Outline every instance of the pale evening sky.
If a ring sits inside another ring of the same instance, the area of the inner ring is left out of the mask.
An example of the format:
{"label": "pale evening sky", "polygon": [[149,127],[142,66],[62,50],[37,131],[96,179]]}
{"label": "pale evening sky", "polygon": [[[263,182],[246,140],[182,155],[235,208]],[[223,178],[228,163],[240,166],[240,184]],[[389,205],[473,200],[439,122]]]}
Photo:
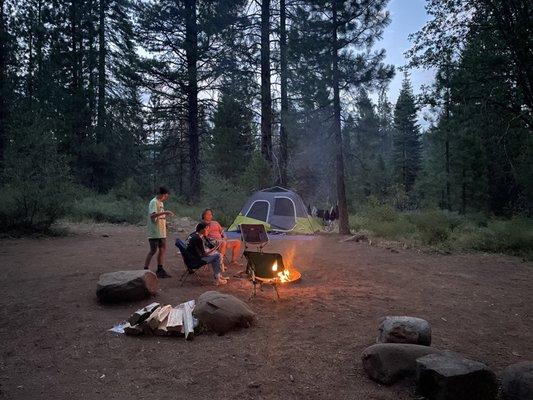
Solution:
{"label": "pale evening sky", "polygon": [[[385,30],[381,41],[376,44],[376,48],[384,48],[386,51],[386,57],[385,62],[396,67],[396,74],[389,86],[389,100],[395,103],[400,90],[403,77],[403,73],[397,69],[407,63],[403,53],[410,48],[412,44],[408,39],[408,35],[417,31],[423,26],[428,19],[428,16],[425,10],[425,0],[391,0],[387,7],[391,14],[391,22]],[[410,71],[411,79],[415,94],[419,93],[421,85],[432,83],[434,76],[434,71],[417,69]]]}

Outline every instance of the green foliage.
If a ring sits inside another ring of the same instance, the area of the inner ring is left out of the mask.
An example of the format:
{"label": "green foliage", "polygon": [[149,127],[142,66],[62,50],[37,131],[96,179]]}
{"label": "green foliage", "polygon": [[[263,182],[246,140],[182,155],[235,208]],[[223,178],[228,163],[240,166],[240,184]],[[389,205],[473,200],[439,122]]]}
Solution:
{"label": "green foliage", "polygon": [[[234,218],[240,211],[247,196],[243,189],[233,184],[228,180],[222,177],[213,175],[205,175],[203,182],[203,190],[201,203],[205,205],[205,208],[212,208],[216,218],[222,225],[227,227],[232,223]],[[197,214],[196,219],[199,219],[199,214]]]}
{"label": "green foliage", "polygon": [[0,229],[5,232],[10,231],[15,231],[23,233],[47,231],[55,221],[65,215],[69,208],[73,189],[65,157],[59,154],[53,136],[46,127],[46,122],[37,116],[26,115],[14,127],[18,135],[12,139],[6,153],[4,179],[5,184],[0,190]]}
{"label": "green foliage", "polygon": [[244,190],[244,191],[249,193],[258,190],[274,185],[271,168],[269,164],[259,152],[254,152],[249,163],[240,180],[240,185]]}
{"label": "green foliage", "polygon": [[515,255],[533,259],[533,223],[531,219],[518,217],[508,220],[490,218],[481,214],[464,215],[444,210],[432,209],[416,212],[400,212],[387,205],[381,205],[374,201],[370,201],[355,214],[350,215],[350,228],[357,231],[368,230],[374,236],[399,241],[413,245],[420,245],[435,249],[458,250],[474,250]]}
{"label": "green foliage", "polygon": [[243,102],[238,100],[232,92],[228,89],[224,89],[213,117],[212,142],[212,148],[209,153],[209,159],[211,167],[215,174],[220,175],[228,179],[239,177],[243,172],[249,163],[253,145],[252,112]]}
{"label": "green foliage", "polygon": [[410,192],[414,185],[420,169],[421,157],[421,148],[419,128],[417,122],[417,112],[415,100],[410,82],[406,74],[402,87],[394,112],[393,160],[396,181],[405,188],[406,192]]}
{"label": "green foliage", "polygon": [[111,195],[103,195],[93,194],[93,195],[85,197],[76,201],[72,209],[71,218],[78,221],[89,220],[96,222],[123,223],[137,224],[143,222],[147,214],[147,203],[143,202],[141,198],[131,199],[117,198]]}

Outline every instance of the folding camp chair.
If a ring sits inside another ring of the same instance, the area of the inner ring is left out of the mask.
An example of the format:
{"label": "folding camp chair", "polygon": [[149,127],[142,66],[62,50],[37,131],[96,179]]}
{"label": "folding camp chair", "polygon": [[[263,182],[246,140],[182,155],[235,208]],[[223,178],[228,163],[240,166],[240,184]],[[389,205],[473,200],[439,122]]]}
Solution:
{"label": "folding camp chair", "polygon": [[197,272],[208,264],[204,264],[198,267],[192,266],[187,258],[186,245],[181,239],[177,238],[175,244],[178,249],[179,250],[185,265],[186,269],[179,279],[180,283],[180,288],[184,283],[191,275],[196,277],[196,278],[201,285],[203,285],[203,283]]}
{"label": "folding camp chair", "polygon": [[262,224],[239,224],[241,235],[241,240],[244,242],[245,250],[248,249],[248,245],[256,246],[258,252],[262,252],[262,249],[269,243],[269,238],[264,225]]}
{"label": "folding camp chair", "polygon": [[256,296],[256,286],[259,285],[261,291],[262,289],[262,285],[265,284],[271,285],[274,289],[278,300],[280,298],[277,286],[280,283],[278,273],[285,270],[285,268],[281,254],[275,253],[268,253],[248,251],[244,251],[243,255],[247,259],[246,272],[253,285],[253,291],[250,297],[250,299]]}

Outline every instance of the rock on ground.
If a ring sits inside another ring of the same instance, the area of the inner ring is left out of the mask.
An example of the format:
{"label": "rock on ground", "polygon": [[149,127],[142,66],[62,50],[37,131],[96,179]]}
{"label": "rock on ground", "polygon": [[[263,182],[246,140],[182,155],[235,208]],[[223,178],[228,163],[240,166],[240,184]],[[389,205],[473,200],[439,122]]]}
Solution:
{"label": "rock on ground", "polygon": [[441,350],[426,346],[411,344],[387,343],[373,345],[365,349],[362,354],[362,359],[363,367],[367,375],[373,380],[386,385],[392,384],[402,378],[415,375],[416,367],[416,359],[429,354],[440,354]]}
{"label": "rock on ground", "polygon": [[505,369],[501,375],[502,385],[502,396],[504,400],[529,400],[533,399],[533,361],[525,361],[510,366]]}
{"label": "rock on ground", "polygon": [[483,363],[464,358],[456,354],[431,354],[420,358],[416,361],[417,367],[416,371],[417,387],[419,393],[430,400],[491,400],[496,398],[498,388],[495,374]]}
{"label": "rock on ground", "polygon": [[233,296],[214,291],[209,291],[202,294],[197,301],[193,313],[194,316],[209,329],[219,334],[223,334],[231,330],[243,327],[248,327],[255,321],[255,313],[251,310],[247,304]]}
{"label": "rock on ground", "polygon": [[377,343],[404,343],[424,345],[429,346],[431,343],[431,325],[425,320],[420,318],[405,316],[388,316],[381,319],[380,322],[379,331],[377,339]]}
{"label": "rock on ground", "polygon": [[103,274],[100,277],[97,286],[96,295],[101,302],[110,302],[135,301],[147,298],[156,293],[158,289],[158,280],[156,276],[153,272],[146,270],[133,270],[129,271],[120,271]]}

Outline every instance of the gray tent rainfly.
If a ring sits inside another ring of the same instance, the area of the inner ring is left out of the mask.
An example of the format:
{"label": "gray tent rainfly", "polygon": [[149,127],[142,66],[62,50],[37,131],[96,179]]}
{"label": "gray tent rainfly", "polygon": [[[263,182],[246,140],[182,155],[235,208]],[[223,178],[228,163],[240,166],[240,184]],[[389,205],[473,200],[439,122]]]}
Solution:
{"label": "gray tent rainfly", "polygon": [[231,231],[239,231],[239,224],[264,224],[267,230],[272,231],[312,234],[320,229],[319,225],[312,217],[308,215],[307,208],[298,194],[290,190],[277,186],[256,192],[249,197],[238,216],[228,230]]}

